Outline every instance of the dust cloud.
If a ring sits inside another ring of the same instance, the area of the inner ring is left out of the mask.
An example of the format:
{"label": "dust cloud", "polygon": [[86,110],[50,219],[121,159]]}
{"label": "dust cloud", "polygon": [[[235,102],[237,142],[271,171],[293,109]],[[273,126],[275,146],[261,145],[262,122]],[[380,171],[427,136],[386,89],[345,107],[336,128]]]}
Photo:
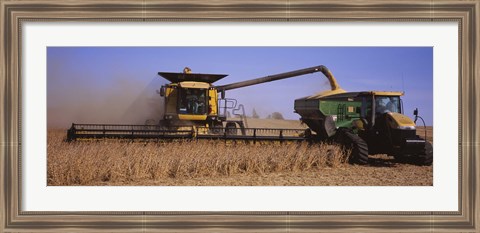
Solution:
{"label": "dust cloud", "polygon": [[152,120],[157,123],[163,116],[163,99],[157,92],[166,81],[157,76],[151,78],[150,82],[143,82],[133,77],[122,77],[114,80],[103,86],[93,80],[87,80],[70,82],[66,85],[47,85],[47,126],[49,129],[56,128],[68,128],[73,123],[110,124],[144,124],[148,120]]}

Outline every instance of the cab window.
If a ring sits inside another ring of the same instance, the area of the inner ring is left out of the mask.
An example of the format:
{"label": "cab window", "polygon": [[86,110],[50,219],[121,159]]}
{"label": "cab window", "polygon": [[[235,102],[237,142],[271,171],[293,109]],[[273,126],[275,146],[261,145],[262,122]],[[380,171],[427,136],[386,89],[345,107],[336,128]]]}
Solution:
{"label": "cab window", "polygon": [[375,96],[375,113],[377,114],[381,114],[389,112],[401,113],[400,104],[400,98],[397,96]]}
{"label": "cab window", "polygon": [[180,89],[180,94],[179,99],[180,97],[179,112],[181,114],[206,114],[206,95],[207,91],[206,89],[184,88],[185,89]]}

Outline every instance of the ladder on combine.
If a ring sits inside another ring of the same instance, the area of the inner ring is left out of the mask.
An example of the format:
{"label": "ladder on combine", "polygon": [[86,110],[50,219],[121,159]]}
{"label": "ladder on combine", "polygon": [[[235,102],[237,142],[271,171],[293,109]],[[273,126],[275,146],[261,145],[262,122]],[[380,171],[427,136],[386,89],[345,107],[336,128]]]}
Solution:
{"label": "ladder on combine", "polygon": [[[243,104],[238,104],[237,100],[235,99],[228,98],[218,99],[219,109],[219,111],[218,116],[223,119],[227,123],[231,122],[239,125],[241,129],[246,128],[248,128],[247,118],[245,114],[245,110]],[[231,114],[233,116],[228,116]]]}

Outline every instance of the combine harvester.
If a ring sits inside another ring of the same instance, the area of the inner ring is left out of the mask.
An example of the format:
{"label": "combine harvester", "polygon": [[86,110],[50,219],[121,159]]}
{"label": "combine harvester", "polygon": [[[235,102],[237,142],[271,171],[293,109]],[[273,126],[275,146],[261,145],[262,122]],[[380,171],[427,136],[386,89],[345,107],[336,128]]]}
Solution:
{"label": "combine harvester", "polygon": [[[112,138],[129,139],[152,139],[156,140],[179,139],[212,139],[258,141],[335,141],[351,149],[351,163],[368,164],[368,154],[388,154],[394,156],[397,160],[413,162],[424,165],[429,165],[433,162],[432,144],[416,135],[416,122],[418,111],[413,112],[416,117],[414,121],[403,114],[403,106],[400,97],[404,92],[367,91],[359,92],[347,92],[340,88],[333,75],[324,65],[313,67],[215,87],[213,83],[227,76],[222,74],[207,74],[191,73],[189,68],[185,68],[183,73],[158,72],[159,75],[171,82],[161,87],[158,92],[164,99],[164,116],[160,122],[148,122],[144,125],[80,124],[73,123],[67,134],[67,140]],[[301,121],[307,125],[309,129],[286,129],[248,128],[243,105],[237,103],[236,99],[225,98],[225,91],[294,77],[317,72],[322,72],[330,82],[331,90],[295,100],[294,110],[301,116]],[[227,118],[229,112],[236,117]]]}

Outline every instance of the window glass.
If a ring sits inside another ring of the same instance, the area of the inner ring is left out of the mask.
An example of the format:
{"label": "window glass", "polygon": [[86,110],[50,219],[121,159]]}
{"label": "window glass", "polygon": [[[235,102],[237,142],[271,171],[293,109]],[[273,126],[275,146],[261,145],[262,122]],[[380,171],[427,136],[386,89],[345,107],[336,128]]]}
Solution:
{"label": "window glass", "polygon": [[393,112],[400,113],[400,98],[397,96],[376,96],[375,99],[375,109],[376,114],[380,114],[388,112]]}
{"label": "window glass", "polygon": [[205,89],[183,88],[185,89],[181,89],[180,96],[179,113],[182,114],[206,114],[206,89]]}

